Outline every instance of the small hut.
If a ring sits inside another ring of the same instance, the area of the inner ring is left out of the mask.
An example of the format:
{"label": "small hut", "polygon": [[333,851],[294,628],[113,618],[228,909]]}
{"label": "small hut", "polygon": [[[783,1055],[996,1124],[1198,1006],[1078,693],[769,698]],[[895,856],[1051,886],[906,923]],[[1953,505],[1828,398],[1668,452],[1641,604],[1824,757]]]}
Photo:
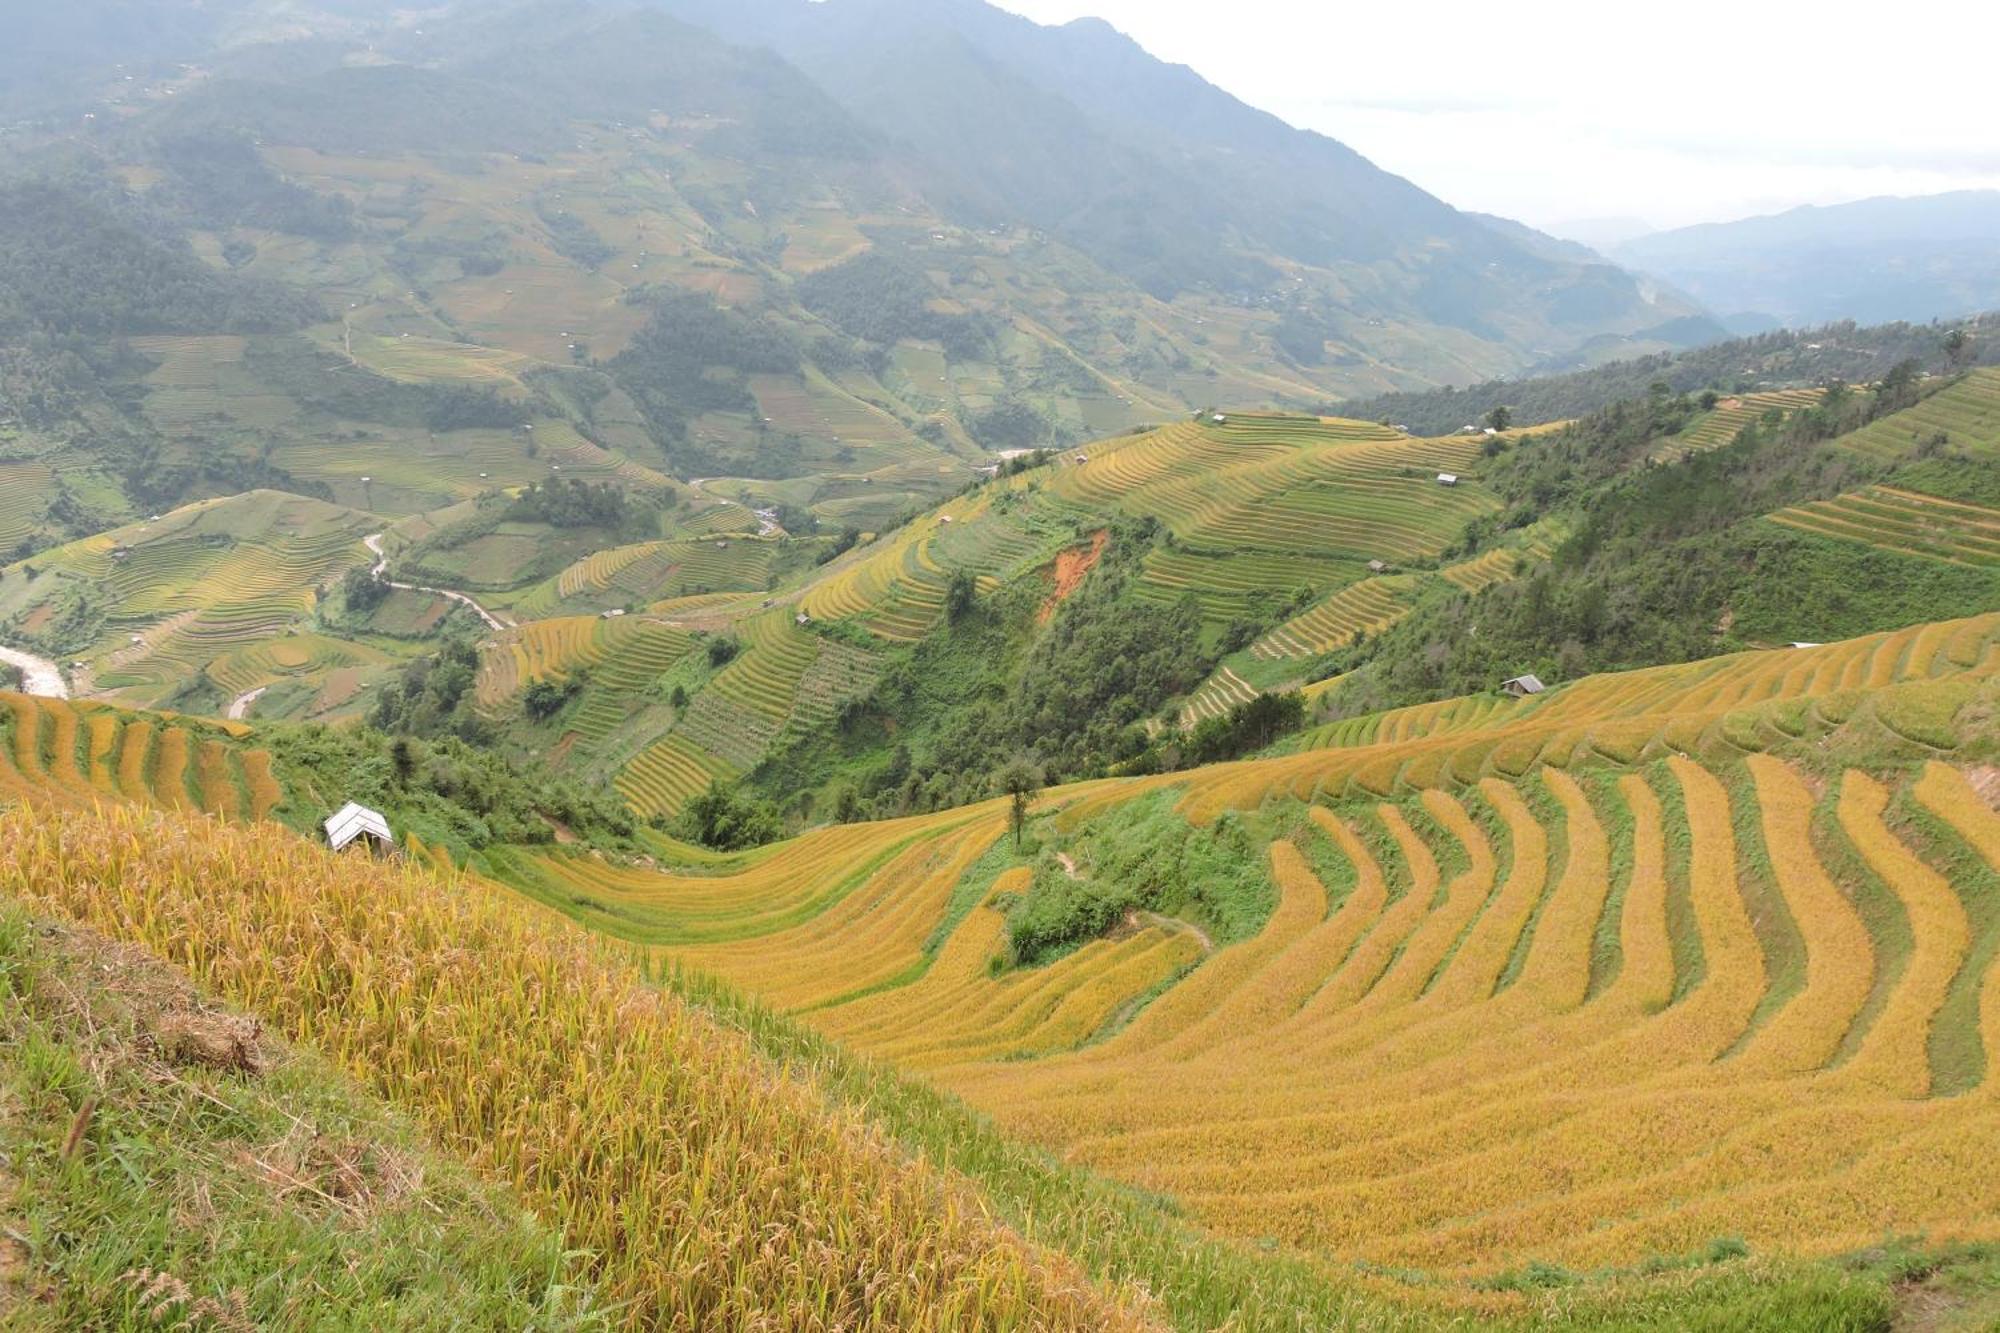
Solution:
{"label": "small hut", "polygon": [[324,829],[330,848],[337,853],[359,844],[377,856],[394,854],[396,847],[394,836],[385,817],[378,811],[350,802],[325,822]]}
{"label": "small hut", "polygon": [[1457,474],[1449,473],[1439,473],[1436,479],[1438,484],[1448,487],[1454,487],[1458,484],[1460,479]]}
{"label": "small hut", "polygon": [[1388,564],[1384,561],[1380,559],[1374,559],[1369,562],[1367,567],[1371,573],[1378,574],[1382,574],[1387,572],[1389,568]]}
{"label": "small hut", "polygon": [[1525,674],[1502,682],[1501,689],[1509,695],[1518,698],[1541,694],[1545,691],[1546,687],[1539,677],[1533,674]]}

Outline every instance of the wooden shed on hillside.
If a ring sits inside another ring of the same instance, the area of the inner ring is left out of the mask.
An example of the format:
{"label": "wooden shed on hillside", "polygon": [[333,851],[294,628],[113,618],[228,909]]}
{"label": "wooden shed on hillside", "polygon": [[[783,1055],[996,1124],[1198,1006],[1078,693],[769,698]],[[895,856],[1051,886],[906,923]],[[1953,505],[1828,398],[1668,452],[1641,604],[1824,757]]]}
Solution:
{"label": "wooden shed on hillside", "polygon": [[1518,698],[1541,694],[1547,687],[1535,674],[1525,674],[1502,682],[1501,689],[1509,695]]}
{"label": "wooden shed on hillside", "polygon": [[364,846],[375,856],[392,855],[396,849],[395,838],[385,817],[381,812],[350,802],[325,821],[324,829],[330,848],[337,853],[357,845]]}
{"label": "wooden shed on hillside", "polygon": [[1448,487],[1454,487],[1458,485],[1460,479],[1458,475],[1453,473],[1439,473],[1436,479],[1438,484]]}

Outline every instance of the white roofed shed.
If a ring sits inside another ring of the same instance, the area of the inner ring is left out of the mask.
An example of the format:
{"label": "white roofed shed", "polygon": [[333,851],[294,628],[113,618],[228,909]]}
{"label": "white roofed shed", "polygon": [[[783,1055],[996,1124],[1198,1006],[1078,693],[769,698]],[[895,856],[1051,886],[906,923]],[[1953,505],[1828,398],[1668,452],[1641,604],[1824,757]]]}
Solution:
{"label": "white roofed shed", "polygon": [[336,852],[343,851],[359,842],[377,854],[393,851],[395,847],[394,836],[385,817],[378,811],[350,802],[325,821],[324,829],[330,848]]}

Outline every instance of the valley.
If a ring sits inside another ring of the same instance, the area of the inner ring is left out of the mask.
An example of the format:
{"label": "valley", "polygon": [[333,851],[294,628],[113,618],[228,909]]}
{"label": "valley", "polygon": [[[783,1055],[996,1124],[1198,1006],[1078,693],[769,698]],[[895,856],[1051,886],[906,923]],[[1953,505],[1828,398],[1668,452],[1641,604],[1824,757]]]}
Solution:
{"label": "valley", "polygon": [[[400,9],[381,0],[82,0],[20,17],[0,67],[0,1326],[17,1327],[1269,1331],[1334,1329],[1969,1333],[2000,1312],[2000,404],[2000,315],[1864,325],[1782,283],[1821,324],[1731,337],[1707,302],[1519,223],[1454,207],[1341,143],[1269,116],[1094,19],[1047,26],[977,0],[588,0]],[[1937,280],[1875,275],[1884,290],[1976,290],[1977,255]]]}

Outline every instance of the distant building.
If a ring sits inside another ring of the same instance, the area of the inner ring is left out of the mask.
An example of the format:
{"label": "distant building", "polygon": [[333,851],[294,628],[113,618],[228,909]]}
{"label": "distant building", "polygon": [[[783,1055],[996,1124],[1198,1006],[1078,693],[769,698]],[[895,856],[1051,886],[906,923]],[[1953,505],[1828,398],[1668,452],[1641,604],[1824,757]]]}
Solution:
{"label": "distant building", "polygon": [[1543,693],[1547,687],[1535,674],[1525,674],[1503,682],[1501,687],[1504,692],[1514,697],[1526,697]]}
{"label": "distant building", "polygon": [[1213,423],[1218,425],[1225,424],[1228,419],[1226,414],[1217,413],[1212,416]]}
{"label": "distant building", "polygon": [[359,843],[376,855],[391,854],[395,849],[395,840],[385,817],[378,811],[350,802],[325,822],[324,829],[330,848],[337,853]]}
{"label": "distant building", "polygon": [[1823,644],[1814,642],[1794,641],[1789,646],[1795,649],[1805,649],[1818,648],[1824,646]]}
{"label": "distant building", "polygon": [[795,624],[801,627],[809,626],[812,621],[810,615],[802,612],[795,616]]}
{"label": "distant building", "polygon": [[624,617],[627,613],[624,609],[613,609],[605,611],[601,614],[601,618],[608,620]]}
{"label": "distant building", "polygon": [[953,523],[953,517],[949,515],[942,515],[939,520],[941,524],[946,525]]}
{"label": "distant building", "polygon": [[1454,487],[1458,484],[1460,479],[1457,474],[1449,473],[1439,473],[1436,479],[1438,484],[1449,487]]}
{"label": "distant building", "polygon": [[1387,572],[1389,568],[1387,563],[1379,559],[1369,561],[1367,568],[1373,573],[1379,574]]}
{"label": "distant building", "polygon": [[1075,463],[1080,464],[1086,464],[1090,461],[1087,454],[1078,453],[1074,458]]}

